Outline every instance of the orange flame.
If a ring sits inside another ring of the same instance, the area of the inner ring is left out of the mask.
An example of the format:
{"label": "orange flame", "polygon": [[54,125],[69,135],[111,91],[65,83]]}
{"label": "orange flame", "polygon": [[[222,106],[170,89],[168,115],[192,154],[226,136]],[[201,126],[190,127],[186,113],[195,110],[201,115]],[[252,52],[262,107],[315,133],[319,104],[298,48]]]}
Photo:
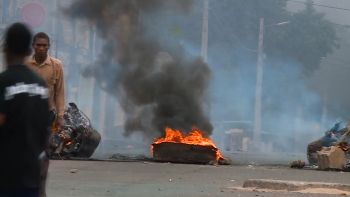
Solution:
{"label": "orange flame", "polygon": [[57,123],[55,119],[52,124],[52,133],[54,134],[58,134],[59,133],[57,127]]}
{"label": "orange flame", "polygon": [[349,149],[349,147],[345,146],[340,146],[338,145],[337,147],[342,149],[344,151],[348,151]]}
{"label": "orange flame", "polygon": [[[182,135],[180,131],[171,129],[172,128],[167,128],[165,129],[166,135],[164,138],[155,139],[153,144],[159,144],[163,142],[167,142],[180,143],[196,145],[207,146],[212,146],[214,151],[216,152],[216,160],[218,161],[223,158],[219,151],[211,139],[203,137],[203,136],[201,132],[198,128],[194,127],[193,126],[192,130],[188,136],[184,137]],[[150,151],[153,153],[153,146],[152,144]]]}
{"label": "orange flame", "polygon": [[73,142],[68,142],[67,141],[66,146],[70,146],[72,143]]}
{"label": "orange flame", "polygon": [[61,137],[64,139],[66,139],[66,136],[62,134]]}

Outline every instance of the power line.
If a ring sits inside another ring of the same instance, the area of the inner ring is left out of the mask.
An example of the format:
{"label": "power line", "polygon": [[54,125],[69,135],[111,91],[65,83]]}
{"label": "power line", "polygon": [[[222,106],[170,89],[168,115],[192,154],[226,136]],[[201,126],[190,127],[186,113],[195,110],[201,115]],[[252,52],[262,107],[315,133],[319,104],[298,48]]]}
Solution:
{"label": "power line", "polygon": [[336,23],[328,21],[329,22],[335,25],[340,26],[347,28],[350,28],[350,25],[343,25]]}
{"label": "power line", "polygon": [[310,4],[316,6],[328,8],[342,10],[346,11],[350,11],[350,9],[345,8],[341,8],[337,7],[329,6],[317,4],[304,2],[293,0],[286,0],[288,1],[298,3],[306,4]]}
{"label": "power line", "polygon": [[346,63],[350,65],[350,62],[345,60],[340,59],[330,56],[326,58],[329,58],[334,59],[344,63]]}
{"label": "power line", "polygon": [[[335,25],[342,26],[348,28],[350,28],[350,25],[344,25],[336,23],[329,21],[327,22],[331,23]],[[299,13],[288,11],[287,10],[288,13],[297,14]]]}
{"label": "power line", "polygon": [[234,38],[239,45],[244,49],[248,51],[255,52],[259,51],[256,49],[257,50],[250,49],[242,44],[240,42],[238,38],[232,33],[231,32],[229,28],[222,23],[222,22],[216,14],[214,11],[213,13],[215,17],[222,27],[224,27],[229,35]]}
{"label": "power line", "polygon": [[350,45],[348,44],[344,45],[341,45],[340,49],[341,48],[350,48]]}
{"label": "power line", "polygon": [[324,64],[320,64],[323,65],[324,65],[328,68],[335,67],[333,66],[340,67],[350,70],[350,67],[349,66],[345,66],[335,63],[331,62],[327,62],[323,61]]}
{"label": "power line", "polygon": [[331,68],[335,66],[336,67],[340,67],[345,69],[350,70],[350,67],[340,65],[336,64],[332,64],[328,63],[323,65],[327,66],[326,67],[330,69]]}
{"label": "power line", "polygon": [[[237,37],[237,36],[234,35],[227,26],[222,23],[222,22],[216,14],[215,12],[212,12],[214,15],[216,19],[220,24],[221,26],[225,28],[228,34],[233,37],[240,46],[244,49],[248,51],[255,52],[259,51],[256,49],[257,50],[250,49],[242,44],[241,43]],[[350,25],[343,25],[329,21],[328,22],[333,24],[335,25],[342,26],[348,28],[350,28]],[[308,4],[307,2],[303,2],[292,0],[286,0],[288,1],[301,3]],[[297,14],[297,13],[289,11],[286,11],[293,14]],[[327,6],[327,7],[336,9],[336,7]],[[313,4],[313,5],[322,6],[324,5]],[[350,11],[350,9],[345,9],[349,11]],[[343,8],[338,8],[341,9]]]}

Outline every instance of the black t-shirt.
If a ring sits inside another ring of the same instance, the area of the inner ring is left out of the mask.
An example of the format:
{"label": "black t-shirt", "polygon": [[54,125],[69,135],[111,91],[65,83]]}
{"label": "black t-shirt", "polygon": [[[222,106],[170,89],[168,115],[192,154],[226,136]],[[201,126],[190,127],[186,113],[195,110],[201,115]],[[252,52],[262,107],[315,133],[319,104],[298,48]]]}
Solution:
{"label": "black t-shirt", "polygon": [[44,80],[24,65],[17,65],[15,66],[10,66],[7,70],[0,74],[0,113],[6,115],[6,120],[4,125],[0,129],[0,191],[5,190],[21,188],[39,188],[40,170],[39,154],[43,151],[48,139],[50,122],[49,117],[49,91]]}

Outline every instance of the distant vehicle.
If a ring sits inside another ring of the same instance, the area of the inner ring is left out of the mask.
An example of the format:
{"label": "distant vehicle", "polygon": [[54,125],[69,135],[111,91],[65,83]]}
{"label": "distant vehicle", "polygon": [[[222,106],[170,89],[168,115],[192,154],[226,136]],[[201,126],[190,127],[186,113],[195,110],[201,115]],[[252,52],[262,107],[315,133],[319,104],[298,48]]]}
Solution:
{"label": "distant vehicle", "polygon": [[214,128],[215,128],[214,133],[214,135],[219,135],[221,139],[222,137],[222,142],[218,143],[219,144],[223,144],[221,148],[227,151],[231,151],[242,150],[246,149],[247,144],[244,145],[244,138],[248,139],[251,135],[253,126],[251,121],[221,121],[219,122],[213,122]]}

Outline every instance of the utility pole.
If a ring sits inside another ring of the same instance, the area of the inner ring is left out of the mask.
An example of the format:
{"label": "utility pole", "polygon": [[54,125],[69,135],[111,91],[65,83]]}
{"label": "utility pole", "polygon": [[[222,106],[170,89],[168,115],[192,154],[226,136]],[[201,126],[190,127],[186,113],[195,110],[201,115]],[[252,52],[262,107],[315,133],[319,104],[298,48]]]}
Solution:
{"label": "utility pole", "polygon": [[302,132],[301,122],[303,115],[303,109],[301,104],[300,103],[297,107],[296,112],[296,120],[295,125],[294,142],[294,151],[296,154],[299,150],[299,145],[300,145],[299,143],[300,137],[299,133]]}
{"label": "utility pole", "polygon": [[256,94],[255,103],[255,110],[254,129],[253,140],[258,147],[260,147],[261,139],[261,118],[262,90],[262,86],[263,66],[263,50],[264,24],[264,20],[262,17],[260,20],[259,45],[258,48],[258,53],[257,74]]}
{"label": "utility pole", "polygon": [[[94,107],[94,100],[97,96],[94,93],[94,89],[96,88],[97,84],[94,77],[91,77],[87,78],[82,75],[80,75],[78,91],[79,91],[78,96],[79,104],[87,116],[93,118],[93,114],[96,113],[99,117],[99,113],[93,111]],[[91,60],[89,61],[95,62],[96,50],[95,52],[96,38],[96,26],[91,24],[90,28],[89,37],[90,35],[89,43],[89,47]]]}
{"label": "utility pole", "polygon": [[58,35],[57,20],[57,14],[56,16],[57,8],[57,0],[54,0],[53,4],[54,2],[53,10],[55,14],[55,17],[53,17],[52,32],[52,34],[55,40],[55,58],[58,58]]}
{"label": "utility pole", "polygon": [[326,86],[326,87],[323,93],[323,99],[322,114],[322,118],[321,127],[322,131],[326,130],[326,123],[328,110],[327,106],[328,98],[328,82]]}
{"label": "utility pole", "polygon": [[208,38],[208,30],[209,12],[209,0],[204,0],[204,4],[203,19],[202,37],[202,41],[201,56],[202,56],[204,61],[207,62],[207,56]]}
{"label": "utility pole", "polygon": [[[202,37],[202,42],[201,55],[203,59],[204,62],[207,63],[207,57],[208,51],[207,53],[208,43],[208,31],[209,13],[209,0],[204,0],[203,18]],[[205,114],[209,115],[210,113],[210,102],[206,102],[204,103],[203,104],[203,109]]]}

